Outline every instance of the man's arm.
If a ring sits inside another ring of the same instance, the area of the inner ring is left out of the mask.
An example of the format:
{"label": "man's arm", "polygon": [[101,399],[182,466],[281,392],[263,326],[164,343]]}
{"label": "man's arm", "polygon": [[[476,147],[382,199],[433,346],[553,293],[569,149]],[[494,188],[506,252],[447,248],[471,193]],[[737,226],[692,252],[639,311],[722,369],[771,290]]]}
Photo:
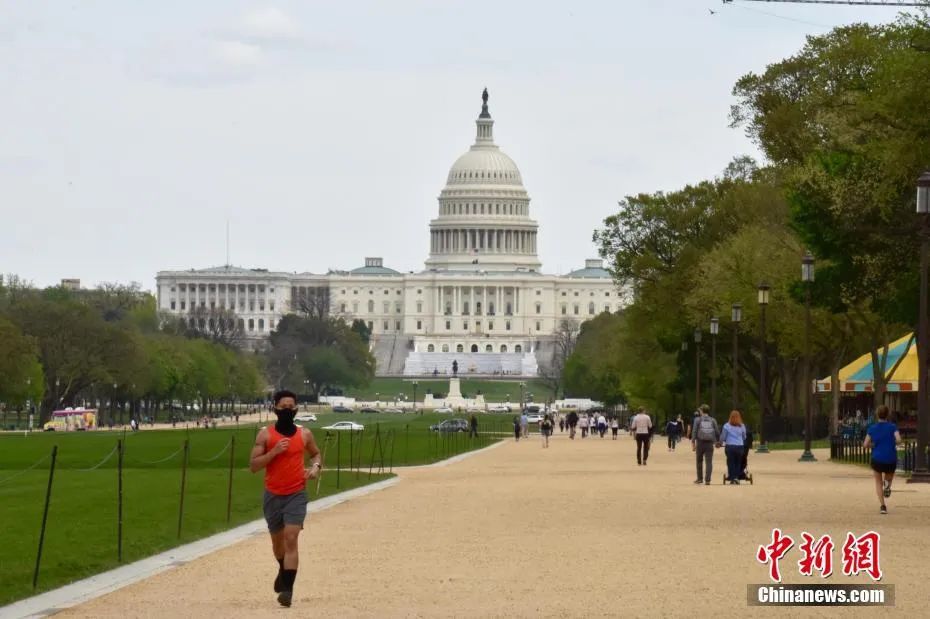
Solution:
{"label": "man's arm", "polygon": [[307,471],[307,479],[316,479],[319,475],[322,469],[322,462],[321,453],[315,441],[313,434],[309,429],[303,428],[302,430],[304,439],[305,451],[310,455],[311,459],[310,467]]}
{"label": "man's arm", "polygon": [[283,439],[277,443],[271,451],[266,452],[267,432],[263,427],[258,434],[250,455],[250,460],[249,467],[251,472],[256,472],[266,467],[269,462],[280,453],[286,450],[289,443],[288,439]]}

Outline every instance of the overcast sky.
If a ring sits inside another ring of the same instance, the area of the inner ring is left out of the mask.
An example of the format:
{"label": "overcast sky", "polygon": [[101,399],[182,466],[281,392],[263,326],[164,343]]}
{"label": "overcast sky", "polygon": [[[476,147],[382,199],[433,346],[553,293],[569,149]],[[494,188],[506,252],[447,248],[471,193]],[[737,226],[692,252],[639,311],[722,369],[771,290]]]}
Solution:
{"label": "overcast sky", "polygon": [[625,194],[673,189],[717,175],[735,155],[757,153],[741,132],[727,127],[732,85],[741,75],[796,52],[806,36],[846,22],[893,20],[894,9],[738,2],[724,7],[718,0],[526,1],[389,0],[241,2],[237,1],[13,0],[0,3],[0,273],[16,273],[38,285],[56,284],[61,278],[80,278],[86,287],[102,281],[138,281],[151,290],[157,270],[212,267],[226,262],[226,220],[230,221],[230,261],[239,266],[314,272],[361,266],[365,256],[383,256],[386,265],[402,271],[421,270],[429,248],[428,225],[451,163],[472,144],[482,88],[488,87],[497,143],[516,161],[532,199],[531,214],[540,224],[539,248],[544,272],[564,273],[596,255],[591,234]]}

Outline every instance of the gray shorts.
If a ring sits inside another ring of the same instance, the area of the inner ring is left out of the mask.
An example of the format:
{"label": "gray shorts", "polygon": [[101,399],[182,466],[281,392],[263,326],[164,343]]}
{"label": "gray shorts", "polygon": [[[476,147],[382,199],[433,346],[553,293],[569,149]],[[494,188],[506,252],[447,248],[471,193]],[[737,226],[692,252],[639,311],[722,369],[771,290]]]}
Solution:
{"label": "gray shorts", "polygon": [[285,525],[298,525],[302,528],[307,512],[308,499],[304,490],[288,495],[276,495],[265,489],[263,499],[263,510],[269,532],[275,533],[283,529]]}

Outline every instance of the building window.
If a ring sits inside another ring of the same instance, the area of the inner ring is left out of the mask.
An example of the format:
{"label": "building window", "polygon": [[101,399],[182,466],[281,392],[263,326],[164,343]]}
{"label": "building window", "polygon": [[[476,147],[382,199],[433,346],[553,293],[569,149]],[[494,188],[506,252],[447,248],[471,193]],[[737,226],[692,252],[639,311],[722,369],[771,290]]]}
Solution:
{"label": "building window", "polygon": [[374,313],[374,302],[373,300],[369,300],[368,305],[368,313]]}
{"label": "building window", "polygon": [[506,321],[505,324],[505,330],[509,331],[510,329],[511,331],[511,323],[510,321]]}
{"label": "building window", "polygon": [[422,328],[422,321],[417,320],[416,327],[417,330],[421,330]]}
{"label": "building window", "polygon": [[275,309],[275,305],[274,301],[270,301],[269,304],[269,310],[273,313]]}
{"label": "building window", "polygon": [[446,331],[451,330],[451,321],[446,321],[445,324]]}
{"label": "building window", "polygon": [[561,306],[561,313],[562,315],[566,315],[567,313],[567,305],[563,303]]}
{"label": "building window", "polygon": [[596,310],[595,309],[595,305],[593,302],[589,303],[588,311],[589,315],[594,315]]}
{"label": "building window", "polygon": [[542,307],[541,303],[536,303],[535,307],[536,309],[536,314],[541,314],[541,311]]}
{"label": "building window", "polygon": [[464,348],[463,344],[457,344],[456,348],[456,352],[460,353],[464,352]]}
{"label": "building window", "polygon": [[186,302],[182,300],[180,303],[180,308],[183,312],[186,308]]}
{"label": "building window", "polygon": [[536,330],[539,331],[541,330],[541,324],[538,320],[536,323]]}
{"label": "building window", "polygon": [[249,310],[250,312],[254,312],[255,310],[255,306],[254,302],[250,302],[249,305]]}
{"label": "building window", "polygon": [[578,291],[575,291],[574,294],[575,297],[578,297],[579,295]]}
{"label": "building window", "polygon": [[263,319],[259,319],[258,322],[258,327],[259,331],[263,331],[264,329],[264,321]]}
{"label": "building window", "polygon": [[473,344],[470,348],[470,352],[475,353],[479,352],[478,351],[478,347],[477,344]]}
{"label": "building window", "polygon": [[395,321],[395,329],[398,331],[402,330],[401,329],[401,322],[399,321]]}
{"label": "building window", "polygon": [[389,330],[389,323],[386,319],[384,322],[383,320],[383,329],[385,332]]}
{"label": "building window", "polygon": [[250,331],[254,331],[254,319],[249,319],[248,322],[248,330]]}
{"label": "building window", "polygon": [[347,309],[347,305],[344,303],[342,303],[340,307],[341,307],[341,313],[346,313]]}
{"label": "building window", "polygon": [[579,305],[574,303],[573,310],[574,315],[578,315],[579,313]]}
{"label": "building window", "polygon": [[464,320],[463,323],[463,328],[464,330],[468,330],[469,326],[469,324],[467,320]]}
{"label": "building window", "polygon": [[423,306],[422,301],[418,301],[416,305],[416,309],[417,313],[422,313],[423,310],[422,309]]}
{"label": "building window", "polygon": [[170,308],[171,310],[175,310],[176,308],[176,302],[172,300],[170,303]]}
{"label": "building window", "polygon": [[260,303],[259,306],[259,310],[264,313],[265,307],[264,303]]}
{"label": "building window", "polygon": [[515,344],[514,351],[516,353],[522,353],[522,346],[518,344],[516,346]]}
{"label": "building window", "polygon": [[593,297],[595,296],[595,294],[592,290],[592,292],[590,292],[590,296]]}
{"label": "building window", "polygon": [[368,321],[367,324],[369,331],[373,331],[373,321]]}
{"label": "building window", "polygon": [[605,312],[609,313],[610,311],[610,306],[609,304],[605,304],[604,309]]}
{"label": "building window", "polygon": [[396,314],[397,313],[401,313],[402,309],[402,304],[399,302],[398,301],[395,305]]}
{"label": "building window", "polygon": [[462,310],[462,314],[465,315],[470,315],[470,305],[468,301],[464,301],[466,302],[463,302]]}
{"label": "building window", "polygon": [[540,296],[541,294],[541,290],[536,290],[535,292],[536,296]]}
{"label": "building window", "polygon": [[383,313],[387,315],[390,311],[390,302],[384,302],[383,305]]}
{"label": "building window", "polygon": [[272,319],[270,320],[269,321],[269,329],[272,330],[273,330],[275,325],[275,321]]}
{"label": "building window", "polygon": [[610,292],[605,292],[605,297],[609,297],[610,296]]}
{"label": "building window", "polygon": [[402,293],[402,291],[400,290],[396,290],[396,293],[399,297]]}
{"label": "building window", "polygon": [[344,289],[342,289],[341,292],[341,294],[345,295],[346,294],[346,290]]}
{"label": "building window", "polygon": [[353,290],[353,294],[356,295],[358,294],[358,290]]}
{"label": "building window", "polygon": [[449,345],[447,344],[443,344],[442,347],[442,352],[444,353],[448,353],[449,351]]}
{"label": "building window", "polygon": [[422,289],[418,289],[417,292],[417,294],[422,294]]}
{"label": "building window", "polygon": [[352,305],[353,309],[353,314],[358,314],[358,310],[359,306],[357,300],[355,303],[354,301]]}
{"label": "building window", "polygon": [[385,289],[384,291],[384,295],[388,295],[389,294],[389,290]]}
{"label": "building window", "polygon": [[428,344],[427,348],[427,352],[431,353],[435,352],[435,348],[433,344]]}
{"label": "building window", "polygon": [[493,352],[493,347],[491,344],[487,344],[484,351],[489,353]]}
{"label": "building window", "polygon": [[238,322],[238,327],[239,331],[244,331],[245,329],[245,324],[244,319],[239,319]]}
{"label": "building window", "polygon": [[505,307],[505,314],[508,315],[512,315],[513,313],[512,309],[512,305],[511,303],[507,303]]}
{"label": "building window", "polygon": [[171,286],[170,289],[171,292],[175,292],[175,287],[173,286]]}
{"label": "building window", "polygon": [[507,347],[504,343],[502,346],[501,344],[500,351],[502,353],[507,353],[508,351]]}
{"label": "building window", "polygon": [[567,294],[564,290],[562,293],[561,291],[561,296],[563,296],[563,297],[567,295]]}

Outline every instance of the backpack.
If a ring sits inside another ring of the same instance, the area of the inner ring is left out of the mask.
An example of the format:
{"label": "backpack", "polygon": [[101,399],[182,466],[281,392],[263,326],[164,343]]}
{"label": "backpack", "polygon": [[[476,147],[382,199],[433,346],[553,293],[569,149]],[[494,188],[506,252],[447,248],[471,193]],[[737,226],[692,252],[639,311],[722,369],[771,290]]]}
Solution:
{"label": "backpack", "polygon": [[697,430],[695,436],[697,440],[709,441],[713,441],[717,439],[714,420],[709,416],[702,416],[699,420]]}

